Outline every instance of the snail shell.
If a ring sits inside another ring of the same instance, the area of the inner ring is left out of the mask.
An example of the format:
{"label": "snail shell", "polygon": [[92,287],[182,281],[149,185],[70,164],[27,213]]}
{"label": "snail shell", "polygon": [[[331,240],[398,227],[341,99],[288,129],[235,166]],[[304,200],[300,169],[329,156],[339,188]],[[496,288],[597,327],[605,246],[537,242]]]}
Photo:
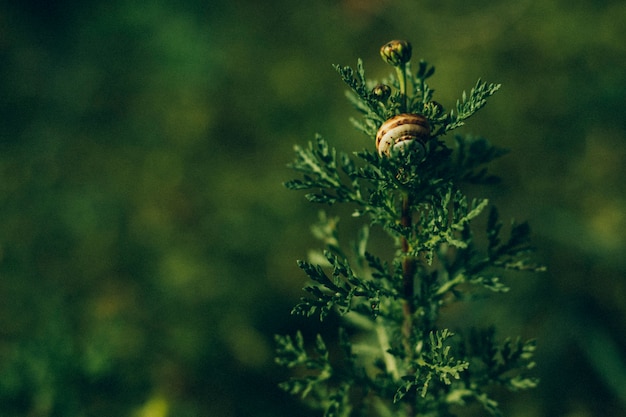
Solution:
{"label": "snail shell", "polygon": [[379,154],[389,156],[393,152],[395,153],[406,149],[410,146],[415,146],[416,151],[425,154],[425,143],[430,136],[430,126],[427,118],[421,115],[415,114],[399,114],[389,119],[382,124],[377,133],[376,138],[376,146]]}

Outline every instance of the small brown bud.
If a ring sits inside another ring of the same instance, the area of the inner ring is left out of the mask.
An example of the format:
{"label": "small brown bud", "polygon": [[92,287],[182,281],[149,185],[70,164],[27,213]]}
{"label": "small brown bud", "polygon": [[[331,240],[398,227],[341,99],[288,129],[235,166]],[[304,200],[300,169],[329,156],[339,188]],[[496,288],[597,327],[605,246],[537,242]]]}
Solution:
{"label": "small brown bud", "polygon": [[382,84],[378,84],[373,88],[371,92],[374,97],[379,101],[386,101],[389,97],[391,94],[391,89],[388,85]]}

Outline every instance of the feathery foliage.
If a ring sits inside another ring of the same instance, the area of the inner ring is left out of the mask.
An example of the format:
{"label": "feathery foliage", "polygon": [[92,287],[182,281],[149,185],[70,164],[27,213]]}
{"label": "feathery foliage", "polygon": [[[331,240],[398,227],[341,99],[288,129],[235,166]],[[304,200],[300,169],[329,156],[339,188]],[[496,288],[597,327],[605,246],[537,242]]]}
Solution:
{"label": "feathery foliage", "polygon": [[[334,66],[349,88],[348,98],[363,117],[351,123],[373,140],[386,120],[400,114],[418,114],[428,119],[429,137],[425,140],[415,140],[402,150],[385,155],[370,147],[350,155],[336,150],[320,134],[305,147],[295,146],[296,157],[291,166],[300,176],[286,183],[287,189],[305,190],[308,201],[330,205],[349,204],[354,207],[353,215],[363,219],[363,225],[350,252],[340,242],[336,219],[322,213],[314,231],[324,244],[323,258],[297,263],[312,282],[304,288],[307,295],[292,309],[293,314],[324,319],[335,313],[345,320],[339,331],[339,348],[334,358],[320,334],[309,348],[300,332],[292,336],[276,336],[279,364],[300,370],[280,387],[321,409],[325,417],[346,416],[452,416],[451,407],[475,401],[494,417],[501,414],[496,400],[489,395],[489,386],[503,386],[512,390],[531,388],[538,383],[528,372],[533,368],[534,341],[514,339],[497,340],[494,329],[451,329],[438,327],[442,307],[469,298],[480,287],[496,293],[509,291],[501,276],[505,270],[540,271],[544,269],[530,260],[529,225],[513,223],[506,237],[497,211],[485,198],[470,198],[461,190],[464,183],[493,184],[498,178],[487,173],[485,165],[507,152],[478,137],[454,135],[454,147],[448,146],[442,137],[465,123],[501,86],[479,80],[469,93],[464,92],[451,111],[433,100],[433,92],[427,81],[434,73],[434,67],[421,60],[415,72],[410,65],[411,46],[405,41],[394,41],[381,48],[381,56],[397,70],[380,84],[368,81],[361,59],[354,68]],[[380,226],[398,247],[392,260],[383,260],[368,250],[369,229]],[[472,221],[487,212],[484,240],[476,239]],[[415,151],[417,146],[424,146],[425,155]]]}

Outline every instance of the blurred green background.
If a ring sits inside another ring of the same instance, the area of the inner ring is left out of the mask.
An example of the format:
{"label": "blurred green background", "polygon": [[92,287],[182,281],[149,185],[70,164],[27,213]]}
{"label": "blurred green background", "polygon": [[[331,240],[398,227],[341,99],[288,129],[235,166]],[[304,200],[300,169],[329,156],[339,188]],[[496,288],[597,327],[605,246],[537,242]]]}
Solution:
{"label": "blurred green background", "polygon": [[280,185],[293,175],[287,168],[294,143],[305,144],[317,131],[342,150],[357,150],[373,145],[346,121],[355,114],[343,96],[345,88],[330,64],[352,65],[362,56],[370,77],[383,78],[391,71],[378,57],[379,46],[395,37],[411,40],[415,58],[425,58],[438,68],[432,82],[438,101],[448,107],[480,77],[504,87],[465,128],[513,151],[491,167],[504,181],[499,187],[476,191],[493,199],[503,217],[531,221],[539,258],[550,269],[547,274],[509,277],[513,291],[479,306],[460,307],[477,320],[499,323],[501,336],[521,334],[539,339],[537,375],[543,380],[538,389],[513,395],[499,394],[507,416],[626,416],[626,238],[626,137],[626,3],[621,0],[418,1],[322,0],[309,2],[240,0],[220,1],[184,0],[41,1],[2,2],[0,10],[0,416],[313,416],[275,386],[287,374],[273,364],[273,333],[288,333],[306,324],[308,332],[318,331],[316,320],[304,322],[288,315],[306,279],[294,263],[317,245],[308,230],[319,209]]}

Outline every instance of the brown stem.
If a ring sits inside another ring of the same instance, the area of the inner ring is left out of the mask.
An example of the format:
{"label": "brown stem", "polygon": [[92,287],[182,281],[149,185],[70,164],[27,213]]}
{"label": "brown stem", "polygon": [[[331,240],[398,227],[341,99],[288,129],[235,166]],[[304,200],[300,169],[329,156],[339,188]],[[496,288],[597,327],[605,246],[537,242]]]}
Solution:
{"label": "brown stem", "polygon": [[[401,243],[401,249],[404,255],[402,263],[403,273],[403,310],[404,320],[402,330],[404,340],[403,342],[408,361],[413,357],[413,350],[411,345],[412,321],[415,308],[414,303],[414,278],[416,270],[416,259],[408,255],[409,249],[409,244],[406,238],[402,236]],[[406,228],[412,227],[412,219],[408,195],[404,194],[402,204],[401,225]],[[406,412],[407,417],[414,417],[415,413],[413,405],[413,394],[408,397]],[[408,372],[413,372],[410,368]]]}
{"label": "brown stem", "polygon": [[[411,321],[414,310],[414,305],[413,301],[414,293],[414,278],[416,266],[415,260],[412,256],[404,255],[402,266],[403,268],[403,294],[404,298],[403,311],[405,319],[403,331],[405,338],[409,338],[411,330]],[[408,196],[404,195],[402,203],[401,225],[406,228],[410,228],[412,224],[412,221]],[[401,249],[404,254],[407,254],[409,250],[409,245],[407,240],[404,236],[401,240]]]}

